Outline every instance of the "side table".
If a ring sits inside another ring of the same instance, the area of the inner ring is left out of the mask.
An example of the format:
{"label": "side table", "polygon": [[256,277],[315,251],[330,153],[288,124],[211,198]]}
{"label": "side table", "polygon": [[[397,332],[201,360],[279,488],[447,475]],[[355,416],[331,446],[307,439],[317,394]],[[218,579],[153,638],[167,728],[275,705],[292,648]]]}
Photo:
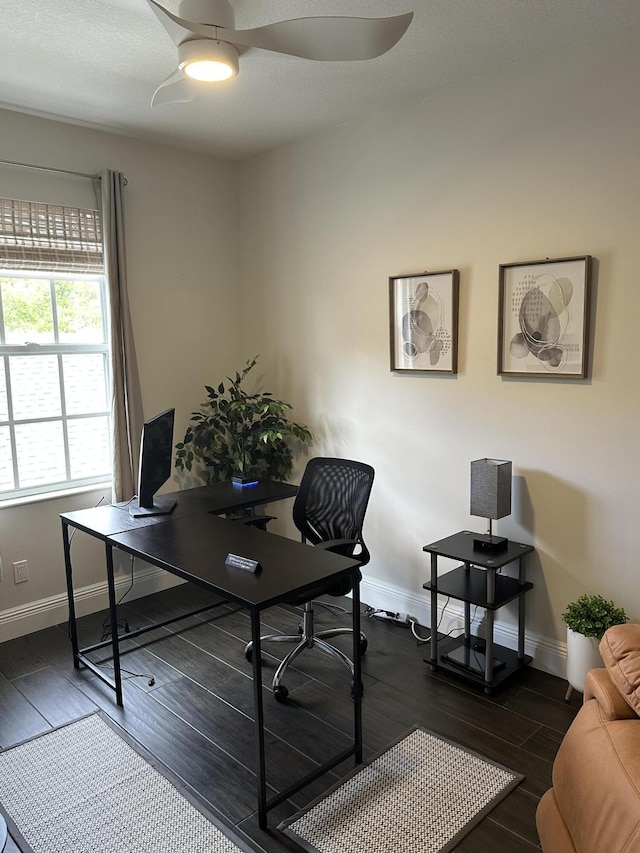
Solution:
{"label": "side table", "polygon": [[[439,668],[453,672],[484,688],[485,693],[489,693],[509,676],[533,659],[524,653],[525,595],[534,585],[526,581],[525,556],[534,550],[533,546],[510,541],[505,549],[493,553],[474,549],[474,532],[463,531],[425,546],[423,550],[431,555],[431,580],[422,586],[430,592],[431,625],[430,658],[426,661],[433,670]],[[445,639],[439,644],[437,632],[438,620],[437,598],[439,594],[464,602],[464,634],[458,637]],[[493,643],[495,612],[506,603],[518,599],[518,651]],[[486,610],[486,639],[471,634],[471,604]],[[462,562],[462,565],[438,577],[438,556]],[[498,570],[512,562],[518,562],[518,578],[499,575]]]}

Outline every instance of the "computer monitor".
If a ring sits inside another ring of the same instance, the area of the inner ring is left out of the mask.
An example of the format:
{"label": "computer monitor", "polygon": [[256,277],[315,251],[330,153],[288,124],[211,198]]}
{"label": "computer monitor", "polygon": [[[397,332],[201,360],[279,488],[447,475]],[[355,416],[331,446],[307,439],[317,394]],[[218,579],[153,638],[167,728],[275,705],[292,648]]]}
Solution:
{"label": "computer monitor", "polygon": [[168,409],[143,424],[140,452],[138,486],[138,494],[129,505],[130,516],[136,517],[169,514],[176,504],[175,500],[156,495],[156,493],[171,475],[173,456],[173,436],[175,409]]}

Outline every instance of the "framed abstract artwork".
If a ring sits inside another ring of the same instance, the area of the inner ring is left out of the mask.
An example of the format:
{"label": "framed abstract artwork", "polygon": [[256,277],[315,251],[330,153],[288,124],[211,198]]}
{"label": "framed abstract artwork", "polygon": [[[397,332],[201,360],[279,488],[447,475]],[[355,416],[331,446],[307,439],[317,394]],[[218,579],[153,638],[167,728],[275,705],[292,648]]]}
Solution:
{"label": "framed abstract artwork", "polygon": [[390,319],[390,368],[392,372],[451,373],[457,373],[457,343],[459,270],[442,271],[389,277]]}
{"label": "framed abstract artwork", "polygon": [[588,351],[591,256],[581,256],[552,260],[546,260],[499,265],[499,280],[498,374],[533,377],[586,378],[588,367]]}

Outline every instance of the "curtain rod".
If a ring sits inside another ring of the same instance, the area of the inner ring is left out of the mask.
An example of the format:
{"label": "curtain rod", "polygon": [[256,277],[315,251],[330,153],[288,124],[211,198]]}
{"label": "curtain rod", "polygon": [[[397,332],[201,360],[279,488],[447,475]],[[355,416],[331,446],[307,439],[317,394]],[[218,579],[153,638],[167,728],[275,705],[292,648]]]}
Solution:
{"label": "curtain rod", "polygon": [[[42,171],[51,172],[70,175],[83,178],[101,180],[101,174],[92,174],[50,167],[36,165],[1,159],[0,160],[0,165],[6,165],[18,167],[34,169]],[[125,176],[124,181],[125,186],[129,183]]]}
{"label": "curtain rod", "polygon": [[0,165],[6,165],[34,169],[42,171],[53,172],[91,179],[99,179],[102,177],[98,174],[91,174],[74,171],[36,165],[0,159]]}

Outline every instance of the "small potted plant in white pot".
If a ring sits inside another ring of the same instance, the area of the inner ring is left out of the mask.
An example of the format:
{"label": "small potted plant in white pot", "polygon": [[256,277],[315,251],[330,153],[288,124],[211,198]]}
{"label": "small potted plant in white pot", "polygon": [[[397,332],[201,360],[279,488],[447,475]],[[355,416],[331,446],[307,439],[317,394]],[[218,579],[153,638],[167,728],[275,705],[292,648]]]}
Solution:
{"label": "small potted plant in white pot", "polygon": [[565,698],[569,699],[574,689],[583,692],[586,674],[589,669],[603,666],[599,650],[599,643],[606,630],[613,625],[622,624],[629,621],[625,611],[611,600],[606,600],[603,596],[583,594],[575,601],[569,604],[561,617],[567,626],[567,679],[570,685]]}

